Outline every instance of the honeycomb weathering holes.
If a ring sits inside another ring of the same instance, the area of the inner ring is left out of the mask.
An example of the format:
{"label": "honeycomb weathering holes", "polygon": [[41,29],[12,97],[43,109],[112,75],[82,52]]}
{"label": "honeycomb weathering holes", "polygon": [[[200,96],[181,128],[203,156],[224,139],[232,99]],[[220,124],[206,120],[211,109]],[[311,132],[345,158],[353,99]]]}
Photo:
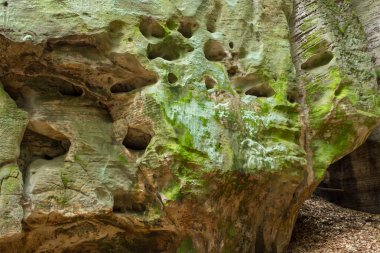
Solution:
{"label": "honeycomb weathering holes", "polygon": [[207,89],[213,89],[217,84],[217,82],[212,76],[206,75],[204,78],[205,84]]}
{"label": "honeycomb weathering holes", "polygon": [[187,17],[180,21],[180,25],[178,29],[178,33],[179,32],[186,38],[191,38],[199,26],[197,22],[191,18]]}
{"label": "honeycomb weathering holes", "polygon": [[206,42],[204,46],[204,54],[206,58],[207,59],[211,61],[220,61],[224,59],[227,55],[227,54],[223,47],[221,43],[215,40],[210,40]]}
{"label": "honeycomb weathering holes", "polygon": [[173,73],[169,73],[167,77],[168,78],[168,82],[172,84],[177,82],[178,81],[178,77]]}
{"label": "honeycomb weathering holes", "polygon": [[137,151],[141,151],[146,150],[146,149],[150,142],[153,136],[140,129],[134,128],[129,128],[126,136],[123,141],[123,145],[128,149]]}
{"label": "honeycomb weathering holes", "polygon": [[153,37],[157,38],[161,38],[165,37],[165,30],[157,21],[150,17],[143,17],[141,21],[139,27],[141,33],[147,38]]}

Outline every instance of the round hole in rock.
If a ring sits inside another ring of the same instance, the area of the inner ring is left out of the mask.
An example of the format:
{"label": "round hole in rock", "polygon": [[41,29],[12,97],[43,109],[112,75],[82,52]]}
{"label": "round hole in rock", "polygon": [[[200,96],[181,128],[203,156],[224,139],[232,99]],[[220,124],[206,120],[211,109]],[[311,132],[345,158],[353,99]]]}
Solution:
{"label": "round hole in rock", "polygon": [[146,17],[142,19],[139,26],[140,31],[146,38],[153,37],[157,38],[161,38],[165,37],[165,29],[155,20],[151,17]]}
{"label": "round hole in rock", "polygon": [[211,61],[220,61],[224,59],[227,55],[221,43],[215,40],[210,40],[206,42],[204,48],[204,54],[206,58],[207,59]]}
{"label": "round hole in rock", "polygon": [[109,32],[111,36],[111,37],[115,37],[120,36],[123,34],[122,32],[124,25],[125,27],[125,22],[118,20],[114,20],[116,21],[112,21],[109,25]]}
{"label": "round hole in rock", "polygon": [[212,77],[208,75],[207,74],[204,78],[205,84],[207,89],[212,89],[217,85],[217,81]]}
{"label": "round hole in rock", "polygon": [[82,96],[83,92],[83,89],[77,86],[69,84],[63,83],[61,83],[58,89],[58,90],[61,95],[68,96],[78,97]]}
{"label": "round hole in rock", "polygon": [[169,73],[167,77],[168,78],[168,82],[172,84],[177,82],[178,80],[177,76],[175,74],[171,73]]}
{"label": "round hole in rock", "polygon": [[139,129],[133,128],[129,128],[126,136],[123,141],[123,145],[128,149],[139,151],[141,151],[146,150],[146,149],[150,142],[152,138],[153,137],[149,134]]}
{"label": "round hole in rock", "polygon": [[232,49],[234,48],[234,43],[233,42],[229,42],[229,46],[231,50]]}
{"label": "round hole in rock", "polygon": [[123,93],[130,92],[136,89],[137,88],[133,85],[125,82],[121,83],[118,83],[112,86],[110,90],[111,90],[112,93]]}
{"label": "round hole in rock", "polygon": [[186,17],[188,18],[184,18],[180,23],[180,27],[178,28],[178,32],[179,32],[186,38],[191,38],[198,27],[198,23],[194,20],[192,18]]}

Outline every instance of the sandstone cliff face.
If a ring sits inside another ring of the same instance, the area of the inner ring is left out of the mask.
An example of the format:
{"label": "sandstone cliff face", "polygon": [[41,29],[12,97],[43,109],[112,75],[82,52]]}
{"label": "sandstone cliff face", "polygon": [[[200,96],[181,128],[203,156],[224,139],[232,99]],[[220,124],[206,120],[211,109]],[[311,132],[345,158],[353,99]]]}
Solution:
{"label": "sandstone cliff face", "polygon": [[369,18],[360,21],[350,1],[275,0],[131,1],[108,0],[104,1],[11,0],[2,2],[0,49],[0,74],[2,86],[0,90],[0,214],[0,252],[282,252],[288,243],[299,206],[311,193],[322,179],[328,166],[363,143],[371,129],[377,124],[379,112],[375,65],[363,25],[372,22]]}
{"label": "sandstone cliff face", "polygon": [[[371,134],[365,144],[355,151],[332,165],[326,178],[321,186],[328,189],[321,189],[320,194],[330,200],[350,208],[373,213],[380,213],[380,162],[379,158],[380,128],[378,127]],[[359,19],[363,25],[368,44],[368,51],[371,52],[377,75],[377,84],[380,85],[380,2],[376,1],[352,1],[354,10],[357,14]]]}

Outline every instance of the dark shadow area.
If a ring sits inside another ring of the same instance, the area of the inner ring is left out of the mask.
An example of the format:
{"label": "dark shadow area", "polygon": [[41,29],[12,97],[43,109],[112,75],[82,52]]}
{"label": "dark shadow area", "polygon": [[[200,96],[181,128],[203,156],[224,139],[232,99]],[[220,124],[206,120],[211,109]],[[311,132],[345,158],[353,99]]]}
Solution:
{"label": "dark shadow area", "polygon": [[137,151],[141,151],[146,150],[146,149],[150,142],[152,138],[153,137],[149,134],[139,129],[133,128],[129,128],[126,137],[124,138],[123,145],[128,149]]}

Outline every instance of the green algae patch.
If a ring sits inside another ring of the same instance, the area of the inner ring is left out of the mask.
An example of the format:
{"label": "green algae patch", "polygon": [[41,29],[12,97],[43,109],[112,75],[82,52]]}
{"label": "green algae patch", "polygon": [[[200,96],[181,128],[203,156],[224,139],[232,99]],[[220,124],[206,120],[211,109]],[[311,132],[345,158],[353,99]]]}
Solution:
{"label": "green algae patch", "polygon": [[193,242],[191,238],[187,238],[187,239],[182,240],[177,249],[176,253],[197,253],[197,252],[193,244]]}

